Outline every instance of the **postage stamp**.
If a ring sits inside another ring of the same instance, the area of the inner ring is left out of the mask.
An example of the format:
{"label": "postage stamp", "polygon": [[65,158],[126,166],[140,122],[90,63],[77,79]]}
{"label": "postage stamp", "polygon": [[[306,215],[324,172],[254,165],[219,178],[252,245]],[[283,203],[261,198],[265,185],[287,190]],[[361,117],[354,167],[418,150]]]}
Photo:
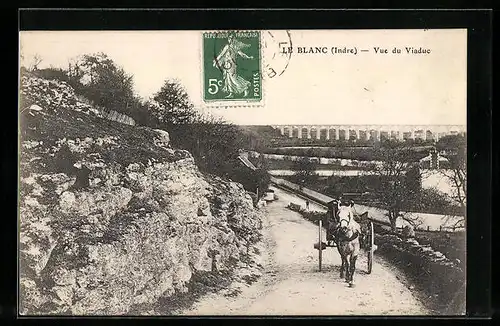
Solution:
{"label": "postage stamp", "polygon": [[225,32],[203,32],[203,98],[205,102],[229,102],[233,101],[244,102],[258,102],[263,99],[262,90],[261,40],[260,35],[260,31],[229,31]]}

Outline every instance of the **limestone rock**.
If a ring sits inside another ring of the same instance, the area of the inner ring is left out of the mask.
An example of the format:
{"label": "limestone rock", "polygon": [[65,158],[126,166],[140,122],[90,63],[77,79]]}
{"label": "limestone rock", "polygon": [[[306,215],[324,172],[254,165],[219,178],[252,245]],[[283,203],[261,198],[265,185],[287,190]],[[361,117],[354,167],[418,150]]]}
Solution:
{"label": "limestone rock", "polygon": [[[231,271],[242,266],[248,269],[248,278],[258,274],[259,253],[252,251],[248,260],[249,265],[241,260],[259,237],[260,217],[255,210],[251,199],[240,184],[202,174],[198,169],[190,152],[169,147],[169,132],[136,127],[139,134],[151,136],[152,141],[136,152],[144,156],[140,158],[127,154],[131,147],[137,148],[137,139],[149,141],[134,134],[107,134],[111,129],[99,124],[100,119],[73,112],[63,118],[71,120],[72,114],[89,123],[75,134],[76,123],[69,127],[61,124],[53,132],[63,129],[59,138],[46,140],[47,134],[39,134],[36,139],[23,139],[23,153],[21,157],[20,244],[19,256],[21,277],[20,290],[20,312],[24,314],[48,314],[67,313],[83,315],[113,315],[130,313],[135,305],[156,303],[160,298],[187,291],[187,285],[197,273],[210,272],[214,269]],[[22,91],[26,99],[43,108],[41,116],[50,116],[45,122],[48,126],[61,108],[93,115],[92,107],[82,102],[68,84],[35,78],[22,78]],[[77,176],[75,170],[88,168],[88,186],[75,187]],[[67,154],[62,160],[70,167],[64,171],[53,162]],[[90,130],[86,136],[82,130]],[[127,127],[127,132],[135,132]]]}
{"label": "limestone rock", "polygon": [[99,116],[102,116],[99,111],[94,108],[89,104],[84,102],[76,96],[74,90],[65,82],[53,80],[49,81],[42,78],[31,76],[23,76],[21,79],[21,88],[20,92],[23,100],[29,103],[34,103],[29,107],[29,111],[36,112],[44,111],[47,109],[55,110],[64,109],[69,109]]}
{"label": "limestone rock", "polygon": [[158,136],[155,140],[155,144],[158,146],[165,146],[165,147],[169,145],[170,141],[169,133],[166,131],[159,129],[154,129],[154,130],[158,135]]}
{"label": "limestone rock", "polygon": [[30,106],[29,109],[31,111],[43,111],[43,108],[35,104],[34,104]]}

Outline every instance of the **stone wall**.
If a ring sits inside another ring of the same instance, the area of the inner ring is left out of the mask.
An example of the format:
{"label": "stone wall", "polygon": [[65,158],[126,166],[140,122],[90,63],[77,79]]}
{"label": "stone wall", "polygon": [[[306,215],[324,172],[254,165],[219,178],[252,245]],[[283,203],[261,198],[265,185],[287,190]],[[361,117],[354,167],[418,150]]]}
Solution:
{"label": "stone wall", "polygon": [[105,112],[104,111],[103,115],[106,119],[110,120],[129,125],[135,125],[135,120],[130,117],[124,114],[119,113],[113,110],[109,110]]}
{"label": "stone wall", "polygon": [[421,245],[413,238],[407,238],[393,234],[388,233],[386,234],[376,234],[375,242],[378,246],[377,255],[383,256],[404,271],[419,290],[426,294],[427,298],[426,303],[432,305],[438,314],[465,314],[465,294],[466,275],[464,270],[455,262],[451,260],[440,252],[436,251],[428,245]]}

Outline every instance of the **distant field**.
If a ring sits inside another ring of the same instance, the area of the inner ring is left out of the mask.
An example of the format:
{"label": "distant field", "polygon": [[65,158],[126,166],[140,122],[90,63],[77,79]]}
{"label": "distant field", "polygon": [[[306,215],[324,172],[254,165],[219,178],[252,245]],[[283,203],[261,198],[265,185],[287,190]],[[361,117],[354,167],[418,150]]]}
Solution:
{"label": "distant field", "polygon": [[[378,152],[378,150],[372,147],[298,147],[275,147],[263,151],[268,154],[276,154],[296,156],[324,157],[329,158],[333,158],[350,159],[368,161],[376,161],[384,159]],[[429,147],[421,146],[412,148],[415,161],[429,155]]]}
{"label": "distant field", "polygon": [[[293,170],[296,163],[292,161],[276,160],[269,159],[265,161],[269,170]],[[368,170],[368,168],[349,166],[343,166],[339,164],[315,164],[314,169],[317,170],[364,170],[364,169]]]}

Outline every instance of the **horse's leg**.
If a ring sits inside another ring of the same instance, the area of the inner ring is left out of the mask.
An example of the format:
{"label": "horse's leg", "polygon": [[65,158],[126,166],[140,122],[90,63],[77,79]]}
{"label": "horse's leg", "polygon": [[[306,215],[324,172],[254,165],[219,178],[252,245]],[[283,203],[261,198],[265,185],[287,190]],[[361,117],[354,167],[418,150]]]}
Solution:
{"label": "horse's leg", "polygon": [[351,255],[350,260],[349,280],[351,285],[352,284],[356,266],[357,255]]}
{"label": "horse's leg", "polygon": [[341,255],[341,263],[340,274],[340,278],[344,278],[345,266],[345,259],[343,255]]}
{"label": "horse's leg", "polygon": [[345,258],[345,268],[346,266],[345,281],[348,282],[349,282],[350,267],[349,258],[348,260],[348,255],[346,255]]}
{"label": "horse's leg", "polygon": [[345,263],[344,262],[344,256],[339,245],[338,244],[337,249],[341,258],[341,263],[340,274],[340,278],[343,278],[344,276]]}

